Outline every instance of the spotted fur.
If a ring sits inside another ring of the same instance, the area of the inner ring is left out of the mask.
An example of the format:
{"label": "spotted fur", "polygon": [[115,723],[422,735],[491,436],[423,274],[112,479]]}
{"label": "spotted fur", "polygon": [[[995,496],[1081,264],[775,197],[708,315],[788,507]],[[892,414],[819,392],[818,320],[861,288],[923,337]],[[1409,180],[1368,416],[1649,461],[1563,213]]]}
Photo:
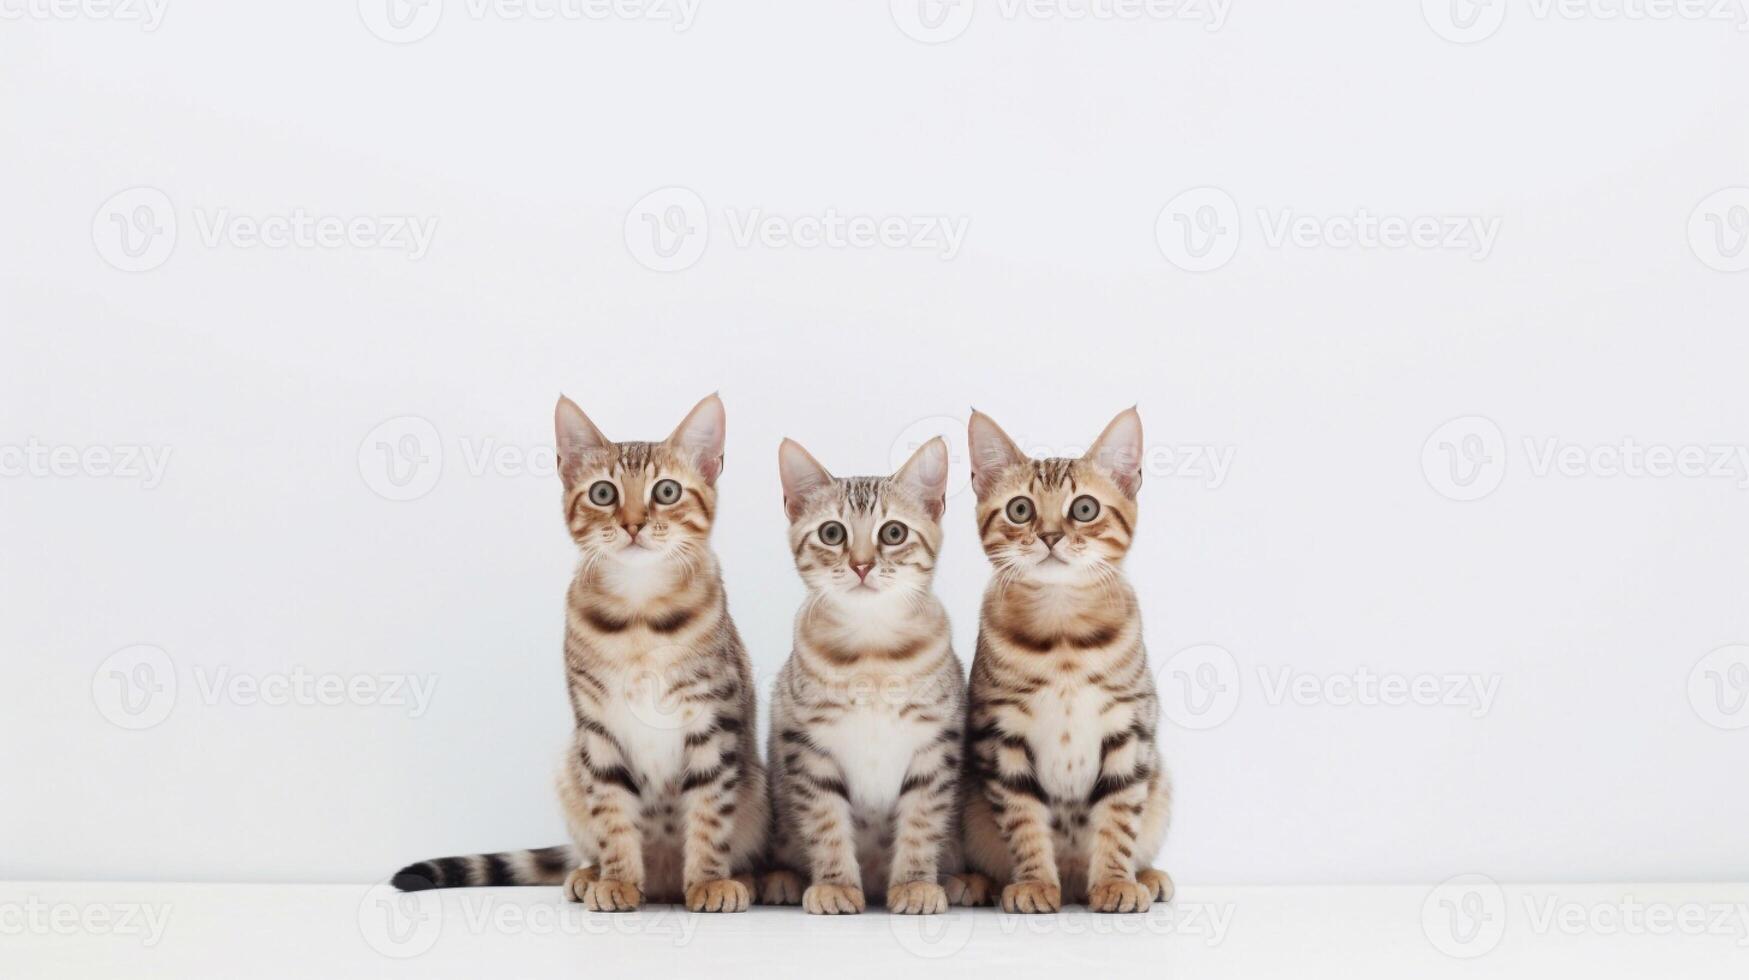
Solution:
{"label": "spotted fur", "polygon": [[[757,754],[755,692],[749,660],[728,612],[720,572],[707,541],[716,508],[715,480],[722,466],[723,416],[721,402],[711,395],[664,442],[608,442],[571,401],[561,398],[556,417],[565,520],[582,558],[567,594],[565,665],[575,733],[557,778],[558,792],[574,845],[509,857],[511,883],[563,883],[565,896],[598,911],[633,911],[645,901],[682,902],[692,911],[742,911],[752,901],[752,866],[763,851],[769,826],[769,802],[764,769]],[[434,885],[501,883],[451,875],[441,860],[406,870],[437,870]],[[503,855],[458,859],[470,868]]]}
{"label": "spotted fur", "polygon": [[930,589],[939,548],[948,458],[945,443],[932,440],[893,477],[834,478],[798,445],[786,440],[779,451],[793,555],[809,594],[796,618],[794,647],[774,686],[769,749],[774,808],[773,869],[764,882],[764,900],[777,904],[799,902],[812,914],[860,913],[871,899],[898,913],[940,913],[954,900],[964,901],[972,884],[958,875],[957,827],[963,747],[964,686],[960,664],[952,650],[947,614]]}
{"label": "spotted fur", "polygon": [[987,416],[975,412],[970,431],[980,539],[996,570],[984,598],[970,684],[968,777],[976,786],[964,811],[965,854],[970,866],[1002,883],[1001,904],[1009,913],[1056,912],[1067,897],[1102,912],[1139,911],[1172,895],[1171,880],[1150,866],[1164,839],[1170,812],[1170,787],[1157,744],[1158,701],[1143,647],[1138,599],[1120,569],[1135,534],[1141,453],[1141,422],[1133,409],[1118,416],[1085,457],[1030,460]]}

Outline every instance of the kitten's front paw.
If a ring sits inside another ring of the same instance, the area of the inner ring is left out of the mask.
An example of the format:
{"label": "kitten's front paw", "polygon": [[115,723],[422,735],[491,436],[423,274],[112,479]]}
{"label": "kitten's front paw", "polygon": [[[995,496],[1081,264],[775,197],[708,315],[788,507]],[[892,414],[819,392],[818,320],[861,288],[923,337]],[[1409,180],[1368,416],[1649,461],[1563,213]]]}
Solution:
{"label": "kitten's front paw", "polygon": [[575,869],[570,873],[562,886],[562,893],[566,900],[572,902],[585,902],[588,887],[599,879],[598,869],[593,864]]}
{"label": "kitten's front paw", "polygon": [[788,870],[777,870],[766,873],[760,880],[759,899],[761,904],[772,905],[795,905],[801,902],[805,885],[799,874]]}
{"label": "kitten's front paw", "polygon": [[1061,890],[1058,885],[1037,881],[1012,882],[1004,887],[1001,894],[1001,906],[1004,911],[1013,914],[1045,914],[1058,912],[1061,906]]}
{"label": "kitten's front paw", "polygon": [[989,878],[977,872],[968,871],[946,876],[943,884],[949,903],[956,906],[978,907],[990,904],[994,886]]}
{"label": "kitten's front paw", "polygon": [[948,908],[948,894],[941,885],[930,881],[914,881],[894,885],[888,889],[886,900],[887,909],[894,914],[943,914]]}
{"label": "kitten's front paw", "polygon": [[686,889],[685,908],[692,912],[742,912],[747,910],[751,900],[751,890],[744,882],[736,879],[714,879],[695,883]]}
{"label": "kitten's front paw", "polygon": [[1153,900],[1153,889],[1140,881],[1112,880],[1094,884],[1089,892],[1087,903],[1092,911],[1100,913],[1128,913],[1146,911]]}
{"label": "kitten's front paw", "polygon": [[1137,872],[1137,880],[1151,889],[1154,902],[1170,902],[1175,895],[1175,887],[1174,883],[1168,874],[1161,870],[1149,868]]}
{"label": "kitten's front paw", "polygon": [[866,909],[866,899],[860,887],[838,884],[817,883],[807,888],[802,897],[802,903],[805,911],[810,914],[859,914]]}
{"label": "kitten's front paw", "polygon": [[590,885],[585,894],[585,904],[590,911],[601,912],[616,912],[635,911],[640,907],[643,896],[639,887],[629,882],[604,879],[600,879]]}

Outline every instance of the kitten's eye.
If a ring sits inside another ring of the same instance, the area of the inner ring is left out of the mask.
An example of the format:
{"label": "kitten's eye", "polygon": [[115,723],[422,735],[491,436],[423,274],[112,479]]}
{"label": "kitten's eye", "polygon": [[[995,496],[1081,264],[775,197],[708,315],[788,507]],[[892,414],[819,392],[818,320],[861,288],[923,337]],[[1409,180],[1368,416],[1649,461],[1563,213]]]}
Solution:
{"label": "kitten's eye", "polygon": [[1008,504],[1006,510],[1007,519],[1014,524],[1023,524],[1030,523],[1034,516],[1034,504],[1029,498],[1023,496],[1012,499]]}
{"label": "kitten's eye", "polygon": [[682,489],[679,483],[671,479],[665,479],[656,483],[651,494],[655,502],[664,505],[670,505],[679,501],[682,495]]}
{"label": "kitten's eye", "polygon": [[1091,521],[1099,515],[1101,508],[1099,503],[1094,497],[1083,495],[1076,498],[1072,503],[1070,509],[1070,516],[1075,520],[1083,523]]}
{"label": "kitten's eye", "polygon": [[906,525],[898,521],[889,521],[881,528],[880,539],[882,543],[891,546],[899,545],[907,539],[909,530]]}
{"label": "kitten's eye", "polygon": [[842,544],[846,537],[846,528],[840,523],[833,521],[820,526],[817,533],[822,543],[832,547]]}
{"label": "kitten's eye", "polygon": [[592,504],[603,507],[612,506],[618,499],[618,491],[614,484],[608,481],[598,481],[591,486],[588,493],[589,499]]}

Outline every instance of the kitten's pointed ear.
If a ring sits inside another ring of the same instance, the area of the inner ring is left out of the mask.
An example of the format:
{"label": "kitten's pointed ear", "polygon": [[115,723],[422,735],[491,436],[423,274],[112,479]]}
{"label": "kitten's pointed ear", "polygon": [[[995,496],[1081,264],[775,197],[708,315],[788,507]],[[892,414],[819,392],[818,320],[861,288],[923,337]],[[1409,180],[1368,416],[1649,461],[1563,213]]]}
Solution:
{"label": "kitten's pointed ear", "polygon": [[672,447],[688,455],[708,484],[714,485],[723,468],[726,419],[723,403],[717,394],[713,393],[699,402],[668,438],[667,443]]}
{"label": "kitten's pointed ear", "polygon": [[949,468],[949,452],[946,440],[937,435],[918,449],[894,476],[894,481],[911,487],[923,500],[932,520],[939,520],[945,509],[946,486]]}
{"label": "kitten's pointed ear", "polygon": [[991,417],[974,409],[969,422],[968,434],[974,489],[979,496],[984,496],[1003,471],[1028,459]]}
{"label": "kitten's pointed ear", "polygon": [[1083,458],[1104,469],[1114,480],[1125,494],[1133,498],[1140,489],[1143,448],[1142,423],[1135,407],[1131,407],[1118,415],[1111,421]]}
{"label": "kitten's pointed ear", "polygon": [[576,403],[561,394],[555,409],[555,442],[559,471],[564,484],[568,489],[578,480],[585,465],[594,459],[610,451],[612,444],[588,418]]}
{"label": "kitten's pointed ear", "polygon": [[829,483],[833,479],[830,473],[802,447],[791,439],[785,438],[779,446],[779,463],[786,513],[792,523],[800,517],[805,500],[810,494]]}

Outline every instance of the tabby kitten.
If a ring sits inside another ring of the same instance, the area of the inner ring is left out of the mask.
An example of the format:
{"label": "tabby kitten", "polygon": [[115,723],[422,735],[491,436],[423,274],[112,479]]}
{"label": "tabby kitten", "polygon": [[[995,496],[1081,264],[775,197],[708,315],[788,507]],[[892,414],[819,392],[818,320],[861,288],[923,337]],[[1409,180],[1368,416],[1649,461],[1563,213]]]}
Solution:
{"label": "tabby kitten", "polygon": [[948,465],[947,445],[938,437],[923,445],[894,476],[835,478],[799,445],[785,439],[778,454],[792,551],[809,595],[796,616],[793,651],[774,685],[769,751],[774,815],[772,858],[777,868],[762,881],[762,900],[773,905],[801,903],[809,914],[859,914],[872,897],[897,914],[944,913],[950,901],[979,901],[982,889],[963,876],[940,878],[941,871],[958,871],[958,791],[963,745],[964,685],[960,663],[952,651],[948,618],[930,588],[940,544]]}
{"label": "tabby kitten", "polygon": [[768,786],[755,746],[755,693],[749,660],[728,613],[719,568],[707,542],[717,501],[715,483],[723,464],[724,410],[715,394],[699,403],[666,441],[610,443],[571,400],[561,397],[556,410],[557,444],[567,526],[583,557],[567,594],[565,664],[575,724],[575,737],[556,781],[574,847],[423,862],[403,870],[394,881],[401,887],[563,883],[566,897],[596,911],[635,911],[644,901],[683,902],[689,911],[745,911],[753,895],[752,866],[765,847],[769,818]]}
{"label": "tabby kitten", "polygon": [[1149,865],[1163,842],[1169,818],[1170,788],[1156,741],[1158,702],[1144,653],[1137,597],[1120,570],[1136,525],[1142,442],[1141,421],[1133,408],[1116,417],[1084,457],[1035,460],[1024,455],[990,417],[974,412],[969,431],[980,540],[996,571],[983,602],[970,685],[968,777],[975,783],[964,815],[967,864],[1003,883],[1000,904],[1009,913],[1056,913],[1066,895],[1099,912],[1136,912],[1173,895],[1171,878]]}

